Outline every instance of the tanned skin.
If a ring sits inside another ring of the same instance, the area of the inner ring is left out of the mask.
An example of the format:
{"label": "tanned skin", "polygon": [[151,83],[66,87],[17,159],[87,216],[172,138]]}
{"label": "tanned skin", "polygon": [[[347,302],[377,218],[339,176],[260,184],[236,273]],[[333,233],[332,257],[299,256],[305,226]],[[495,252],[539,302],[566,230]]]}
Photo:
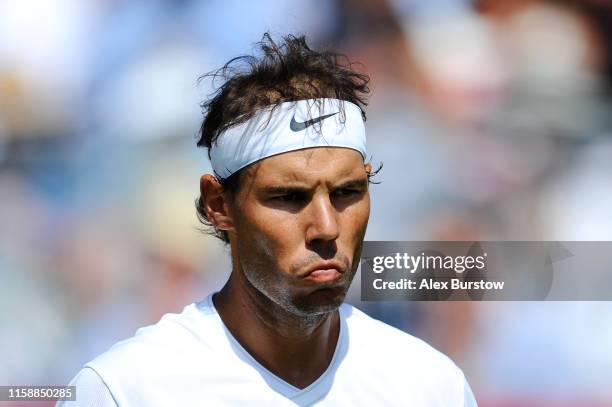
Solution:
{"label": "tanned skin", "polygon": [[240,176],[240,188],[235,196],[223,191],[217,180],[210,173],[202,176],[200,185],[204,206],[209,218],[217,228],[228,232],[232,256],[232,272],[223,289],[212,298],[222,320],[237,341],[260,363],[277,376],[298,388],[305,388],[323,374],[331,362],[339,336],[340,324],[337,309],[343,301],[357,268],[370,210],[370,201],[367,176],[371,169],[358,152],[348,148],[320,147],[285,153],[264,159],[246,168]]}

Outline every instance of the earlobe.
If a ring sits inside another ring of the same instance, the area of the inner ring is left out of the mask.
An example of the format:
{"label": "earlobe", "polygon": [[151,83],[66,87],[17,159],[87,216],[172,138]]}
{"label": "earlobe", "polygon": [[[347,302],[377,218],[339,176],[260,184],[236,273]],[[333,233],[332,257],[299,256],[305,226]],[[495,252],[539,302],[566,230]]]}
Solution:
{"label": "earlobe", "polygon": [[210,221],[217,229],[227,231],[233,229],[233,223],[231,215],[228,210],[229,206],[221,184],[219,182],[212,174],[205,174],[200,179],[200,189],[202,205]]}

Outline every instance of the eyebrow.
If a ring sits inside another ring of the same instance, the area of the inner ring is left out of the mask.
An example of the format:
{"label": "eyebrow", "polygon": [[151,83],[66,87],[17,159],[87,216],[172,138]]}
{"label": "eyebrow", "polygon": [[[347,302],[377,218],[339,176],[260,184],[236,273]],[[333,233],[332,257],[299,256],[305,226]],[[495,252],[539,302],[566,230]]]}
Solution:
{"label": "eyebrow", "polygon": [[349,188],[362,189],[366,189],[368,185],[368,181],[366,177],[366,179],[361,178],[361,179],[354,180],[350,180],[339,185],[334,187],[334,189],[342,189]]}
{"label": "eyebrow", "polygon": [[[262,189],[265,194],[273,195],[277,194],[279,195],[291,193],[308,193],[312,188],[305,186],[294,186],[276,186],[266,187]],[[332,188],[333,190],[342,189],[353,188],[362,190],[367,189],[368,183],[367,179],[357,179],[355,180],[350,180],[343,183]]]}

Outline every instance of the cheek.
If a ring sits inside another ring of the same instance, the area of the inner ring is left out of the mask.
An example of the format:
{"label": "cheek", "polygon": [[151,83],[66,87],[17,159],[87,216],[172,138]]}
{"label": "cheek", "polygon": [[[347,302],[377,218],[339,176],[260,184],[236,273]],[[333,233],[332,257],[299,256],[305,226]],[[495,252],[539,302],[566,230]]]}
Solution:
{"label": "cheek", "polygon": [[343,219],[344,229],[347,233],[346,236],[352,240],[358,239],[362,239],[368,222],[370,211],[370,205],[369,196],[367,196],[360,203],[352,206],[342,213]]}
{"label": "cheek", "polygon": [[292,257],[300,246],[303,246],[304,238],[299,222],[299,218],[292,214],[287,214],[282,214],[269,217],[265,223],[261,225],[262,234],[261,238],[266,241],[266,245],[274,254],[278,263],[281,267],[290,265]]}
{"label": "cheek", "polygon": [[[244,236],[251,242],[252,250],[269,258],[275,259],[275,263],[281,265],[295,252],[295,248],[303,242],[303,237],[300,233],[300,229],[299,218],[294,214],[271,210],[267,208],[260,208],[252,213],[246,213],[246,215],[237,226],[237,231],[239,236]],[[245,220],[250,218],[250,222]]]}

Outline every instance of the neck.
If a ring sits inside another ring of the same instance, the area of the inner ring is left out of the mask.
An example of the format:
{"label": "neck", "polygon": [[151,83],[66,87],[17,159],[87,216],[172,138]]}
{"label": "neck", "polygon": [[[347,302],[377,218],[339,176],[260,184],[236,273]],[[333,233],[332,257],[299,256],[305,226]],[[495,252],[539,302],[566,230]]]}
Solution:
{"label": "neck", "polygon": [[250,284],[240,270],[234,270],[227,283],[213,299],[221,319],[237,341],[260,363],[273,373],[298,388],[304,388],[317,379],[329,366],[338,340],[340,323],[338,311],[310,316],[300,316],[283,309]]}

